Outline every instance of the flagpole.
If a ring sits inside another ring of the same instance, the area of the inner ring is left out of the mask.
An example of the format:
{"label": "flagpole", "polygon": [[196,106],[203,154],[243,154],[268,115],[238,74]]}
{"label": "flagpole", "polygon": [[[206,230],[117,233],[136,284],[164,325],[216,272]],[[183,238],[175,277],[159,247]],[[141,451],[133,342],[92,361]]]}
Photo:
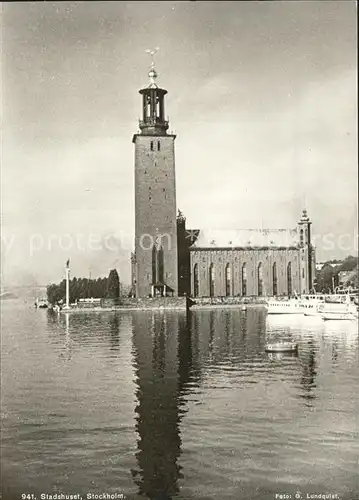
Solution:
{"label": "flagpole", "polygon": [[69,259],[66,264],[66,309],[68,309],[70,308],[69,299],[69,278],[70,272],[69,263]]}

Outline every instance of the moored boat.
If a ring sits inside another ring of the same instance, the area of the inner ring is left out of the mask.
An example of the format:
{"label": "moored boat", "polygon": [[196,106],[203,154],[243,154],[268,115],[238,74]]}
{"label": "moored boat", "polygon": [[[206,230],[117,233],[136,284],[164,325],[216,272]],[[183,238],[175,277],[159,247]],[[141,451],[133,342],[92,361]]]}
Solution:
{"label": "moored boat", "polygon": [[40,299],[36,299],[35,303],[35,307],[40,308],[48,308],[49,305],[46,299],[42,298]]}
{"label": "moored boat", "polygon": [[343,321],[348,320],[350,321],[356,319],[354,315],[353,314],[349,312],[345,312],[341,313],[340,312],[328,311],[329,312],[325,312],[321,313],[321,316],[324,321],[335,320],[339,320]]}
{"label": "moored boat", "polygon": [[266,344],[265,351],[268,352],[296,352],[298,349],[298,344],[297,344],[293,342],[286,342],[282,341],[280,342],[270,343]]}
{"label": "moored boat", "polygon": [[344,293],[338,294],[334,293],[329,295],[320,294],[308,295],[301,295],[301,304],[304,316],[316,316],[321,317],[322,313],[329,311],[343,312],[348,305],[351,309],[355,303],[355,295],[347,293],[345,295]]}
{"label": "moored boat", "polygon": [[268,314],[302,314],[301,303],[298,298],[291,298],[283,300],[273,298],[268,300],[265,306]]}

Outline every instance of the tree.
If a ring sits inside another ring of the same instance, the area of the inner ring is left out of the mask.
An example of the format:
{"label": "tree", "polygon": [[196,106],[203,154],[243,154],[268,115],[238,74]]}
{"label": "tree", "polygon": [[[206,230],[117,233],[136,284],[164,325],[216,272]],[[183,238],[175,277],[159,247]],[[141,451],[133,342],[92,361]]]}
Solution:
{"label": "tree", "polygon": [[118,273],[116,269],[112,269],[109,274],[109,276],[107,282],[107,290],[106,297],[109,298],[113,299],[117,299],[119,298],[120,286],[120,282]]}
{"label": "tree", "polygon": [[316,288],[318,292],[322,292],[327,293],[331,291],[332,291],[333,285],[333,281],[334,271],[331,265],[327,263],[325,263],[321,270],[317,272],[316,281]]}
{"label": "tree", "polygon": [[59,285],[53,284],[47,286],[47,298],[49,303],[54,305],[55,304],[61,300],[65,300],[66,288],[65,280],[62,280],[62,281]]}
{"label": "tree", "polygon": [[[70,302],[75,302],[79,299],[94,297],[95,298],[105,298],[107,294],[108,288],[107,284],[109,279],[105,277],[92,280],[85,278],[78,278],[74,277],[70,282],[69,286],[70,292]],[[66,293],[66,281],[62,280],[59,284],[51,284],[47,286],[47,297],[50,304],[55,304],[61,300],[65,301]],[[118,280],[118,275],[116,271],[117,278]]]}
{"label": "tree", "polygon": [[353,271],[358,265],[358,258],[353,256],[348,256],[338,268],[336,268],[336,273],[342,271]]}

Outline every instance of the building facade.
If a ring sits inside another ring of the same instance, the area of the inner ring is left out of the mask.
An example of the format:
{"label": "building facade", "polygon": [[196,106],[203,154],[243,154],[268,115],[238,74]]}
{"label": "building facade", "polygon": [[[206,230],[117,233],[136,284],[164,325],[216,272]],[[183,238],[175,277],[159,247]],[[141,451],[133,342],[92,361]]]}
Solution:
{"label": "building facade", "polygon": [[190,262],[190,294],[194,297],[257,296],[290,296],[302,293],[309,293],[313,286],[315,264],[314,251],[310,239],[311,222],[308,217],[306,211],[304,211],[296,229],[229,230],[189,231],[194,240],[189,248]]}
{"label": "building facade", "polygon": [[198,229],[190,230],[186,228],[186,219],[180,211],[176,217],[175,153],[174,144],[176,136],[167,132],[169,124],[164,115],[166,90],[159,88],[155,82],[157,75],[153,63],[149,75],[150,81],[149,86],[139,91],[142,96],[142,118],[139,123],[140,131],[132,137],[135,148],[135,252],[131,255],[132,294],[138,298],[159,295],[173,295],[199,297],[251,296],[276,296],[306,293],[312,291],[315,274],[315,253],[311,241],[311,222],[305,209],[295,229],[202,230]]}

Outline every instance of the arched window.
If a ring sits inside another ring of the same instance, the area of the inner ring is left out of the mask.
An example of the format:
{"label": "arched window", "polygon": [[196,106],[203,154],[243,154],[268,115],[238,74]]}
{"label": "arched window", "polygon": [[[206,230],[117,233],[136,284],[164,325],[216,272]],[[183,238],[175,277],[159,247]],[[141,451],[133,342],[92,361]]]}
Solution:
{"label": "arched window", "polygon": [[241,279],[242,277],[242,296],[246,296],[247,294],[247,275],[246,264],[245,262],[242,266]]}
{"label": "arched window", "polygon": [[152,284],[156,284],[157,280],[156,272],[157,264],[157,252],[156,247],[157,246],[153,245],[152,252]]}
{"label": "arched window", "polygon": [[274,263],[272,268],[272,272],[273,290],[273,296],[276,296],[278,292],[278,288],[277,273],[277,268],[276,263]]}
{"label": "arched window", "polygon": [[155,244],[152,249],[152,284],[164,284],[164,273],[163,254],[163,250],[162,246],[158,247],[157,248]]}
{"label": "arched window", "polygon": [[209,294],[212,298],[214,296],[215,284],[215,270],[214,265],[212,262],[209,267]]}
{"label": "arched window", "polygon": [[231,268],[229,263],[228,263],[225,268],[225,288],[226,296],[230,296],[231,294]]}
{"label": "arched window", "polygon": [[300,245],[303,245],[304,241],[303,232],[303,228],[301,228],[300,231]]}
{"label": "arched window", "polygon": [[198,264],[195,264],[193,271],[194,283],[194,287],[193,291],[194,297],[198,297],[199,291],[199,281],[198,268]]}
{"label": "arched window", "polygon": [[258,293],[258,296],[262,296],[263,294],[263,272],[262,265],[260,262],[257,269]]}
{"label": "arched window", "polygon": [[160,284],[164,284],[164,268],[163,249],[161,245],[157,250],[157,279]]}
{"label": "arched window", "polygon": [[291,296],[292,294],[292,269],[291,262],[289,262],[287,266],[287,292],[288,296]]}
{"label": "arched window", "polygon": [[152,152],[154,149],[154,144],[152,140],[150,143],[150,148]]}
{"label": "arched window", "polygon": [[157,148],[159,152],[160,150],[160,141],[157,142]]}

